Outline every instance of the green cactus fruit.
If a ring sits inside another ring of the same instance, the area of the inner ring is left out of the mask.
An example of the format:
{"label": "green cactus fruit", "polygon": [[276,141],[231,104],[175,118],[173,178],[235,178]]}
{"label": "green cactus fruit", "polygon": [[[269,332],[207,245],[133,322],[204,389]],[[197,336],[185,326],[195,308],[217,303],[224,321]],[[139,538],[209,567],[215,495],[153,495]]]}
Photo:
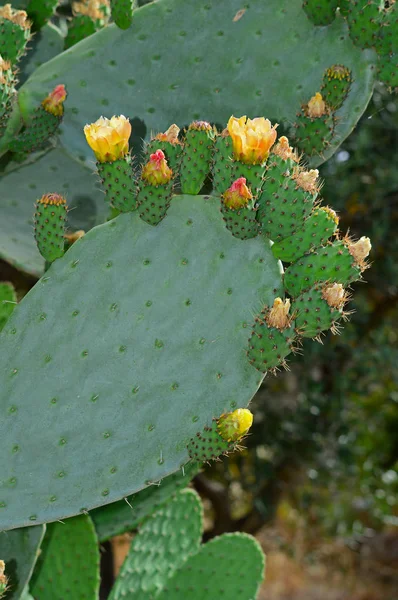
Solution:
{"label": "green cactus fruit", "polygon": [[335,283],[315,286],[308,291],[303,293],[295,299],[292,307],[295,317],[295,325],[297,333],[303,337],[314,338],[318,338],[322,332],[331,329],[333,333],[337,333],[339,329],[337,323],[340,318],[345,316],[343,309],[348,297],[341,283]]}
{"label": "green cactus fruit", "polygon": [[155,598],[176,570],[182,567],[189,558],[199,550],[203,524],[203,510],[199,496],[192,490],[183,490],[178,493],[147,520],[141,527],[133,540],[129,551],[108,600],[121,600],[129,597],[135,600],[147,600]]}
{"label": "green cactus fruit", "polygon": [[240,176],[222,196],[221,201],[221,211],[228,230],[236,237],[243,240],[253,238],[259,234],[259,224],[256,218],[256,209],[252,193],[246,185],[246,179]]}
{"label": "green cactus fruit", "polygon": [[111,9],[112,17],[116,25],[121,29],[127,29],[131,26],[133,15],[135,0],[111,0]]}
{"label": "green cactus fruit", "polygon": [[[23,593],[30,579],[40,552],[41,545],[45,531],[45,526],[41,525],[17,529],[5,533],[1,531],[0,538],[0,585],[6,585],[6,600],[18,600],[23,598]],[[17,481],[9,480],[8,485],[17,485]]]}
{"label": "green cactus fruit", "polygon": [[178,138],[181,129],[176,125],[172,124],[165,133],[157,133],[145,147],[145,154],[148,159],[150,155],[156,152],[156,150],[162,150],[170,167],[174,174],[178,172],[180,167],[182,152],[182,145]]}
{"label": "green cactus fruit", "polygon": [[213,155],[212,174],[213,192],[220,195],[224,193],[230,186],[233,182],[234,177],[233,170],[232,155],[233,151],[232,144],[232,140],[226,128],[222,133],[217,135],[214,145]]}
{"label": "green cactus fruit", "polygon": [[137,206],[140,218],[148,224],[155,226],[164,218],[170,205],[173,191],[173,173],[168,165],[162,150],[158,150],[150,155],[150,159],[143,167],[139,184],[139,190],[137,198]]}
{"label": "green cactus fruit", "polygon": [[190,557],[174,574],[167,582],[161,593],[156,596],[157,600],[197,600],[212,599],[254,600],[257,596],[260,585],[264,575],[264,555],[258,542],[251,536],[241,533],[231,533],[217,537],[202,546],[198,553]]}
{"label": "green cactus fruit", "polygon": [[265,307],[255,319],[249,343],[249,347],[247,354],[250,363],[258,370],[263,373],[269,371],[274,372],[279,367],[286,367],[285,357],[294,350],[294,343],[296,336],[292,319],[289,315],[290,303],[289,298],[284,301],[277,297],[274,301],[272,308]]}
{"label": "green cactus fruit", "polygon": [[56,132],[62,120],[64,112],[63,103],[66,98],[66,93],[65,86],[60,84],[43,100],[39,108],[36,109],[32,119],[18,135],[9,142],[9,150],[16,153],[25,153],[32,152],[42,147]]}
{"label": "green cactus fruit", "polygon": [[3,59],[11,62],[12,65],[15,65],[25,53],[26,46],[30,38],[30,25],[25,11],[15,10],[11,7],[11,4],[7,4],[0,8],[0,54]]}
{"label": "green cactus fruit", "polygon": [[124,157],[112,162],[103,162],[97,161],[96,165],[98,173],[100,177],[102,186],[111,205],[121,212],[129,212],[136,209],[135,185],[130,155]]}
{"label": "green cactus fruit", "polygon": [[301,112],[297,114],[297,120],[294,126],[295,130],[294,137],[298,148],[309,156],[318,155],[322,155],[329,146],[334,133],[335,121],[327,105],[324,101],[319,91],[307,104],[303,106]]}
{"label": "green cactus fruit", "polygon": [[[16,308],[1,334],[0,373],[0,411],[7,423],[0,439],[0,452],[10,454],[0,486],[0,528],[7,529],[35,522],[52,521],[119,500],[174,472],[189,460],[186,444],[214,416],[248,404],[263,378],[244,357],[252,312],[282,293],[281,266],[272,254],[269,243],[259,236],[244,242],[233,237],[222,220],[219,197],[175,196],[164,220],[155,228],[141,221],[137,211],[125,213],[89,231],[49,268],[45,275]],[[13,476],[19,481],[16,489],[6,483]],[[30,483],[30,495],[18,492]],[[27,368],[30,377],[22,376]]]}
{"label": "green cactus fruit", "polygon": [[58,194],[49,193],[44,195],[37,202],[34,217],[34,233],[38,248],[41,254],[46,261],[50,263],[64,255],[65,239],[64,240],[67,212],[67,207],[65,198]]}
{"label": "green cactus fruit", "polygon": [[398,87],[398,54],[394,54],[390,56],[380,56],[378,64],[378,76],[380,80],[387,85],[389,89],[394,89]]}
{"label": "green cactus fruit", "polygon": [[358,241],[354,243],[347,238],[343,240],[338,240],[326,246],[319,248],[310,254],[303,257],[286,269],[284,277],[285,289],[292,297],[296,297],[314,286],[323,283],[340,283],[344,285],[351,283],[361,278],[362,271],[367,268],[366,259],[369,253],[371,246],[369,238],[363,237]]}
{"label": "green cactus fruit", "polygon": [[324,26],[328,25],[334,21],[336,15],[336,11],[339,4],[339,0],[304,0],[303,4],[303,8],[308,18],[317,26]]}
{"label": "green cactus fruit", "polygon": [[322,94],[328,106],[334,111],[338,110],[342,105],[348,95],[352,82],[351,71],[343,65],[335,65],[325,70],[325,72],[321,89]]}
{"label": "green cactus fruit", "polygon": [[350,10],[347,10],[346,17],[349,28],[349,34],[351,39],[355,45],[361,48],[371,48],[377,46],[381,32],[381,28],[384,16],[384,11],[385,0],[352,0],[350,4]]}
{"label": "green cactus fruit", "polygon": [[2,330],[7,321],[9,317],[12,313],[17,303],[17,298],[15,290],[12,284],[5,282],[1,282],[0,285],[0,331]]}
{"label": "green cactus fruit", "polygon": [[81,515],[71,519],[54,523],[48,525],[35,571],[29,585],[31,593],[36,600],[63,600],[67,598],[73,599],[97,600],[100,582],[99,571],[100,556],[98,542],[93,523],[88,515]]}
{"label": "green cactus fruit", "polygon": [[41,29],[53,15],[58,4],[60,0],[29,0],[29,2],[26,9],[30,20],[33,22],[32,30],[37,31]]}
{"label": "green cactus fruit", "polygon": [[210,124],[205,121],[195,121],[190,124],[186,133],[180,169],[180,179],[182,192],[185,194],[198,194],[202,188],[205,181],[210,172],[215,136],[214,130]]}
{"label": "green cactus fruit", "polygon": [[[303,171],[300,167],[295,167],[292,174],[288,172],[279,179],[279,188],[274,192],[268,193],[268,181],[266,181],[261,195],[259,199],[259,208],[257,217],[261,224],[262,234],[276,242],[290,236],[303,226],[305,220],[311,212],[318,193],[319,186],[317,182],[318,170]],[[274,183],[270,182],[270,190],[274,189]]]}
{"label": "green cactus fruit", "polygon": [[304,222],[303,226],[296,231],[293,235],[286,237],[272,245],[272,250],[275,257],[285,262],[293,262],[311,250],[326,243],[329,238],[336,232],[339,220],[335,212],[328,207],[315,208],[312,213]]}
{"label": "green cactus fruit", "polygon": [[155,482],[137,493],[130,496],[124,500],[112,503],[90,511],[90,515],[93,520],[99,540],[101,543],[113,537],[130,531],[134,529],[173,497],[175,497],[176,493],[187,487],[192,478],[201,470],[201,464],[192,461],[173,474],[158,482]]}
{"label": "green cactus fruit", "polygon": [[80,41],[88,37],[96,32],[97,30],[95,23],[91,17],[85,14],[78,14],[72,19],[68,25],[68,30],[67,34],[65,38],[65,50],[71,47]]}

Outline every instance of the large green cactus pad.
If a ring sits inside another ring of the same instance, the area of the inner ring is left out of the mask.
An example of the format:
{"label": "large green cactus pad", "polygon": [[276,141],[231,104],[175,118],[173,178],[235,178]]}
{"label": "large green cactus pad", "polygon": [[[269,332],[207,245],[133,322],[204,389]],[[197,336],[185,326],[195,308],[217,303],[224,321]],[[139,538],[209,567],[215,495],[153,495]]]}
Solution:
{"label": "large green cactus pad", "polygon": [[333,64],[343,63],[352,71],[353,84],[343,107],[338,111],[336,131],[330,145],[321,157],[313,158],[319,163],[329,157],[352,130],[365,108],[372,92],[375,70],[371,68],[374,54],[355,47],[349,39],[347,25],[340,16],[327,28],[316,28],[306,17],[300,1],[282,0],[253,0],[247,5],[240,0],[208,0],[204,3],[193,0],[161,0],[136,10],[130,29],[123,31],[112,25],[98,32],[38,69],[21,90],[20,101],[22,112],[26,116],[34,110],[48,88],[63,82],[68,89],[68,100],[61,139],[68,151],[76,157],[91,157],[82,132],[84,124],[97,120],[99,115],[124,114],[141,122],[141,129],[135,135],[149,138],[151,131],[163,131],[173,122],[187,123],[198,118],[225,124],[231,114],[263,115],[286,125],[294,122],[298,110],[320,87],[324,71]]}
{"label": "large green cactus pad", "polygon": [[9,590],[6,595],[6,600],[19,600],[24,589],[28,583],[39,554],[40,547],[46,528],[42,525],[40,526],[18,529],[13,531],[0,533],[0,559],[6,563],[6,575],[9,580]]}
{"label": "large green cactus pad", "polygon": [[[0,336],[0,416],[5,428],[0,440],[0,455],[8,457],[0,478],[0,530],[63,518],[122,498],[169,474],[188,461],[187,442],[216,416],[238,406],[246,406],[263,378],[248,362],[246,352],[252,319],[264,304],[271,305],[275,296],[282,296],[281,269],[266,240],[260,237],[244,241],[236,239],[226,229],[219,210],[219,199],[203,196],[178,196],[173,199],[167,216],[156,228],[144,223],[136,212],[123,215],[96,228],[74,244],[62,259],[57,260],[17,307]],[[7,484],[13,476],[17,482],[14,487]]]}
{"label": "large green cactus pad", "polygon": [[42,551],[29,587],[36,600],[63,600],[68,599],[96,600],[98,596],[100,580],[99,575],[99,567],[100,557],[97,538],[93,524],[88,515],[82,515],[61,523],[53,523],[48,526],[42,547]]}
{"label": "large green cactus pad", "polygon": [[69,158],[61,149],[55,149],[50,151],[35,162],[16,169],[2,177],[0,184],[0,257],[28,273],[40,276],[44,268],[44,261],[38,251],[32,234],[34,205],[35,201],[45,193],[54,192],[65,194],[70,210],[68,221],[72,229],[88,229],[103,221],[108,210],[103,198],[98,194],[96,178],[88,170]]}

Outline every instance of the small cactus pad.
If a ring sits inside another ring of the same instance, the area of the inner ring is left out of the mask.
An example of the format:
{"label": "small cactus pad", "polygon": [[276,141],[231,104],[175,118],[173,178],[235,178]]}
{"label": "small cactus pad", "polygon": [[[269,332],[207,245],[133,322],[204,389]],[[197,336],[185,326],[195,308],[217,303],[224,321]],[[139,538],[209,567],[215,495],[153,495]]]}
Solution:
{"label": "small cactus pad", "polygon": [[25,52],[26,46],[30,38],[30,25],[25,11],[16,10],[11,7],[11,4],[7,3],[2,7],[0,7],[0,56],[5,60],[10,61],[13,65],[22,57]]}
{"label": "small cactus pad", "polygon": [[101,180],[102,186],[105,191],[107,198],[113,207],[122,212],[128,212],[134,210],[136,206],[135,193],[135,186],[130,156],[111,162],[97,162],[97,169]]}
{"label": "small cactus pad", "polygon": [[343,311],[344,305],[347,300],[347,294],[341,284],[335,283],[321,286],[315,286],[308,291],[302,294],[294,301],[293,308],[295,315],[295,324],[296,330],[301,336],[313,338],[317,337],[324,331],[331,329],[338,332],[336,322],[344,315]]}
{"label": "small cactus pad", "polygon": [[211,426],[205,426],[202,432],[197,432],[196,436],[189,441],[187,448],[188,448],[189,455],[194,461],[204,462],[217,459],[220,455],[225,454],[234,449],[234,444],[221,436],[219,432],[217,419],[214,419]]}
{"label": "small cactus pad", "polygon": [[40,556],[34,574],[30,583],[30,591],[36,600],[63,600],[67,598],[81,598],[85,600],[97,600],[99,591],[99,565],[100,557],[97,538],[93,524],[88,515],[81,515],[61,523],[52,523],[47,526],[46,533],[42,546]]}
{"label": "small cactus pad", "polygon": [[214,133],[213,129],[209,123],[202,121],[196,121],[191,124],[186,133],[180,171],[181,188],[183,193],[190,194],[198,194],[202,188],[206,178],[209,172],[212,158],[214,141]]}
{"label": "small cactus pad", "polygon": [[327,105],[334,111],[340,109],[349,92],[352,81],[351,72],[348,68],[343,65],[334,65],[326,70],[323,80],[321,91]]}
{"label": "small cactus pad", "polygon": [[52,262],[64,255],[65,237],[65,230],[67,211],[66,201],[64,197],[59,194],[45,194],[37,202],[34,217],[34,234],[40,253],[47,262]]}
{"label": "small cactus pad", "polygon": [[199,496],[192,490],[183,490],[152,515],[141,527],[134,539],[108,600],[122,600],[129,597],[139,600],[145,600],[156,597],[161,589],[165,586],[176,570],[182,567],[187,560],[199,550],[203,524],[202,505]]}
{"label": "small cactus pad", "polygon": [[36,31],[42,28],[53,15],[58,4],[60,0],[29,0],[27,7],[27,11],[29,18],[33,23],[33,30]]}
{"label": "small cactus pad", "polygon": [[16,305],[17,301],[16,293],[14,288],[11,283],[7,283],[1,282],[0,285],[0,331],[2,330],[8,319],[12,313]]}
{"label": "small cactus pad", "polygon": [[246,534],[240,533],[233,533],[220,536],[203,545],[198,553],[190,557],[166,584],[162,592],[157,596],[157,600],[196,600],[213,599],[254,600],[264,575],[264,556],[260,546],[254,538]]}
{"label": "small cactus pad", "polygon": [[345,15],[349,26],[349,34],[354,44],[362,48],[370,48],[376,46],[378,41],[384,15],[383,11],[385,3],[385,0],[351,0],[349,8]]}
{"label": "small cactus pad", "polygon": [[[190,459],[186,445],[213,417],[248,404],[263,378],[248,362],[245,353],[253,314],[259,312],[264,304],[271,305],[275,296],[282,295],[281,266],[272,254],[269,242],[259,237],[243,241],[232,236],[225,226],[219,210],[219,197],[174,196],[165,219],[155,228],[142,221],[136,211],[122,215],[90,231],[55,262],[14,311],[1,334],[0,376],[0,415],[6,425],[0,440],[0,453],[9,455],[0,485],[0,530],[66,517],[120,499],[139,490],[173,472]],[[6,482],[15,476],[17,484],[11,487]],[[20,493],[29,484],[30,494]]]}
{"label": "small cactus pad", "polygon": [[130,531],[135,528],[153,513],[159,509],[164,503],[169,501],[177,492],[187,487],[192,478],[200,471],[201,464],[192,461],[178,471],[159,482],[155,482],[139,492],[130,496],[126,499],[103,506],[90,512],[100,542],[106,541],[112,537]]}
{"label": "small cactus pad", "polygon": [[[28,583],[31,577],[34,566],[39,555],[40,548],[45,532],[45,526],[41,525],[39,526],[29,527],[18,529],[8,532],[0,532],[0,555],[1,559],[5,564],[5,575],[8,581],[6,600],[19,600],[25,587]],[[16,481],[12,484],[10,480],[7,485],[15,485]]]}
{"label": "small cactus pad", "polygon": [[111,4],[111,11],[112,17],[115,23],[119,28],[124,29],[128,29],[131,25],[133,16],[133,12],[135,0],[110,0]]}
{"label": "small cactus pad", "polygon": [[[352,72],[353,83],[341,110],[335,131],[323,153],[315,155],[312,166],[327,159],[352,130],[368,103],[376,74],[374,67],[375,56],[354,46],[347,33],[346,23],[341,17],[320,31],[306,16],[299,1],[285,0],[257,0],[242,4],[242,0],[163,0],[139,8],[135,11],[131,26],[126,32],[112,26],[104,28],[38,69],[20,91],[20,104],[24,119],[31,113],[44,94],[49,81],[64,83],[68,89],[70,109],[66,113],[60,139],[70,155],[92,158],[80,131],[86,123],[93,122],[106,106],[117,106],[117,110],[140,123],[143,128],[136,135],[149,140],[152,132],[164,131],[170,123],[188,124],[196,119],[202,118],[217,124],[225,124],[231,114],[265,115],[275,123],[293,123],[300,104],[319,89],[325,69],[333,64],[347,64]],[[262,23],[267,23],[267,35],[261,32]],[[303,77],[303,65],[311,65]],[[154,97],[153,81],[157,89]]]}
{"label": "small cactus pad", "polygon": [[172,124],[165,133],[161,133],[154,136],[145,148],[145,154],[148,161],[151,154],[156,153],[157,149],[163,151],[168,164],[174,173],[178,172],[181,160],[183,146],[179,139],[180,128],[176,125]]}
{"label": "small cactus pad", "polygon": [[296,122],[294,125],[295,129],[294,140],[300,150],[304,152],[309,156],[318,155],[322,155],[327,149],[334,134],[335,122],[333,114],[330,113],[330,110],[321,93],[317,92],[309,101],[308,103],[303,105],[300,113],[298,113]]}
{"label": "small cactus pad", "polygon": [[326,26],[333,22],[335,18],[337,8],[339,4],[339,0],[304,0],[303,4],[303,8],[307,16],[315,25],[320,26]]}

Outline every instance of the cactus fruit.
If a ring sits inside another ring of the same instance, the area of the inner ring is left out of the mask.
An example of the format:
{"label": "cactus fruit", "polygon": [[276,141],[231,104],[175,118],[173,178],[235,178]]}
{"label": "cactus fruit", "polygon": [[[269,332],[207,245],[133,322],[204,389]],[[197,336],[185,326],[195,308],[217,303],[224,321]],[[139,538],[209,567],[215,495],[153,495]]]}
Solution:
{"label": "cactus fruit", "polygon": [[7,591],[8,585],[8,580],[5,574],[5,564],[3,560],[0,560],[0,599],[4,597],[5,592]]}
{"label": "cactus fruit", "polygon": [[308,18],[317,26],[324,26],[328,25],[334,21],[336,13],[337,8],[339,4],[339,0],[304,0],[303,4],[303,8]]}
{"label": "cactus fruit", "polygon": [[162,150],[169,165],[173,172],[178,172],[181,160],[183,146],[179,139],[180,128],[175,123],[168,128],[167,132],[156,134],[146,146],[145,151],[145,155],[149,158],[150,154],[155,153],[158,149]]}
{"label": "cactus fruit", "polygon": [[181,189],[184,194],[198,194],[202,188],[209,172],[213,153],[213,149],[215,134],[211,125],[205,121],[195,121],[190,124],[186,133],[181,163],[180,172]]}
{"label": "cactus fruit", "polygon": [[199,552],[188,559],[174,574],[167,582],[161,593],[157,596],[157,600],[183,600],[187,598],[191,600],[216,599],[226,598],[237,600],[254,600],[257,596],[258,590],[264,575],[264,556],[260,546],[254,538],[246,534],[240,533],[233,533],[220,536],[201,546]]}
{"label": "cactus fruit", "polygon": [[226,226],[234,236],[242,240],[249,239],[258,235],[259,231],[259,224],[256,218],[256,207],[255,207],[252,193],[246,185],[246,179],[240,176],[222,196],[221,205],[221,210]]}
{"label": "cactus fruit", "polygon": [[27,18],[27,12],[13,9],[10,4],[6,4],[0,8],[0,54],[5,61],[10,61],[13,66],[22,57],[25,52],[27,44],[30,38],[30,24]]}
{"label": "cactus fruit", "polygon": [[94,600],[98,598],[100,581],[99,572],[100,555],[98,545],[98,541],[92,521],[88,515],[82,515],[59,523],[52,523],[48,525],[35,571],[29,585],[31,593],[36,600],[62,600],[66,598],[83,598],[89,600]]}
{"label": "cactus fruit", "polygon": [[329,238],[336,233],[339,221],[338,217],[334,211],[328,207],[321,207],[315,209],[311,214],[304,222],[302,227],[297,229],[295,233],[275,243],[272,247],[274,256],[285,262],[293,262],[311,250],[326,243]]}
{"label": "cactus fruit", "polygon": [[331,329],[333,333],[338,333],[338,328],[337,321],[347,314],[343,312],[344,306],[349,298],[341,283],[334,283],[314,287],[297,297],[293,304],[293,309],[295,316],[295,327],[300,336],[312,338],[318,338],[322,332]]}
{"label": "cactus fruit", "polygon": [[9,148],[12,152],[19,153],[31,152],[38,149],[44,145],[57,130],[62,120],[64,112],[63,104],[67,95],[66,90],[64,85],[60,84],[43,100],[40,106],[36,111],[31,121],[9,144]]}
{"label": "cactus fruit", "polygon": [[269,370],[273,373],[279,367],[286,367],[285,357],[294,350],[294,344],[296,336],[292,317],[289,315],[290,305],[290,299],[284,301],[279,297],[274,300],[272,308],[265,307],[256,318],[249,341],[249,348],[247,352],[250,363],[258,370],[264,373]]}
{"label": "cactus fruit", "polygon": [[119,28],[123,29],[127,29],[131,26],[135,1],[136,0],[111,0],[111,7],[112,17],[115,23]]}
{"label": "cactus fruit", "polygon": [[308,103],[303,105],[301,112],[297,114],[295,140],[301,150],[309,156],[322,154],[329,146],[334,130],[334,120],[329,108],[325,102],[321,94],[317,92]]}
{"label": "cactus fruit", "polygon": [[49,263],[63,256],[65,243],[65,231],[67,211],[67,207],[65,198],[58,194],[50,193],[42,196],[37,202],[34,217],[34,233],[38,248],[44,259]]}
{"label": "cactus fruit", "polygon": [[198,432],[195,437],[190,440],[187,446],[190,458],[196,461],[205,462],[217,459],[220,455],[225,454],[238,448],[236,444],[239,441],[245,436],[252,424],[253,416],[249,410],[245,409],[237,409],[235,411],[221,415],[218,419],[213,419],[211,426],[206,426],[202,432]]}
{"label": "cactus fruit", "polygon": [[284,281],[285,288],[291,296],[295,297],[314,286],[323,283],[339,283],[346,285],[361,278],[361,274],[367,267],[366,260],[371,248],[369,238],[363,237],[355,243],[348,238],[336,241],[318,249],[310,254],[301,258],[285,270]]}
{"label": "cactus fruit", "polygon": [[325,70],[327,71],[325,72],[321,89],[322,94],[328,106],[334,111],[338,110],[342,105],[348,95],[352,81],[351,72],[348,68],[343,65],[335,65]]}
{"label": "cactus fruit", "polygon": [[0,282],[0,331],[3,329],[9,317],[12,313],[17,303],[17,299],[15,289],[11,283]]}
{"label": "cactus fruit", "polygon": [[142,220],[151,225],[156,226],[165,216],[170,205],[173,189],[173,173],[168,165],[162,150],[158,150],[150,155],[150,159],[143,167],[141,177],[139,184],[139,192],[137,196],[137,206],[139,214]]}
{"label": "cactus fruit", "polygon": [[383,8],[384,10],[385,0],[351,0],[349,9],[345,14],[349,28],[349,34],[354,44],[362,48],[369,48],[377,46],[384,15]]}
{"label": "cactus fruit", "polygon": [[26,9],[30,19],[33,23],[33,30],[37,31],[41,29],[53,15],[58,4],[60,0],[29,0],[29,2]]}
{"label": "cactus fruit", "polygon": [[110,595],[109,600],[119,600],[129,597],[139,600],[156,597],[176,570],[182,566],[190,556],[199,550],[203,523],[202,506],[198,496],[193,490],[184,490],[179,492],[142,524],[137,535],[133,539],[129,552]]}

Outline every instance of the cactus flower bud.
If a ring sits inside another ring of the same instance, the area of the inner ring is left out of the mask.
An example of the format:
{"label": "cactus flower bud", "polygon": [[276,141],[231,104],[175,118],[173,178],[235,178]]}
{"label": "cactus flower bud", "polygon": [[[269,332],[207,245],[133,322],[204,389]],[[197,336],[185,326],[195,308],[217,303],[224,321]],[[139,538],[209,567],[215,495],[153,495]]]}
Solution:
{"label": "cactus flower bud", "polygon": [[309,101],[306,108],[307,116],[311,118],[318,118],[328,113],[327,106],[321,94],[318,91]]}
{"label": "cactus flower bud", "polygon": [[43,100],[41,104],[45,111],[56,116],[62,116],[64,111],[63,103],[66,98],[67,94],[64,84],[59,84],[61,85],[56,86],[52,92]]}
{"label": "cactus flower bud", "polygon": [[279,297],[274,300],[273,306],[270,310],[266,320],[268,326],[276,328],[280,330],[285,329],[290,326],[290,319],[289,314],[290,306],[290,302],[289,298],[284,301]]}
{"label": "cactus flower bud", "polygon": [[272,126],[269,120],[262,117],[259,118],[249,119],[245,116],[238,118],[231,116],[228,123],[228,130],[232,139],[235,158],[243,163],[252,164],[261,164],[267,159],[270,149],[275,142],[277,134],[276,131],[277,124]]}
{"label": "cactus flower bud", "polygon": [[228,208],[236,210],[245,207],[253,197],[252,193],[246,184],[246,178],[241,177],[234,181],[230,187],[223,195],[223,202]]}
{"label": "cactus flower bud", "polygon": [[161,141],[168,142],[174,145],[181,145],[181,143],[178,138],[180,130],[180,129],[176,124],[172,124],[166,131],[167,132],[157,134],[154,139],[157,140]]}
{"label": "cactus flower bud", "polygon": [[8,20],[19,26],[23,29],[27,29],[30,27],[30,23],[27,18],[27,13],[23,10],[17,10],[13,8],[9,3],[0,8],[0,17]]}
{"label": "cactus flower bud", "polygon": [[101,117],[94,123],[88,124],[84,127],[84,131],[87,142],[94,152],[97,159],[100,163],[111,162],[121,159],[128,153],[128,144],[131,133],[131,126],[128,119],[121,114],[120,116],[114,116],[110,119]]}
{"label": "cactus flower bud", "polygon": [[142,172],[142,179],[151,185],[155,186],[165,184],[171,180],[173,173],[168,165],[162,150],[157,150],[156,152],[150,155],[150,160],[144,166]]}
{"label": "cactus flower bud", "polygon": [[347,295],[345,290],[342,284],[338,283],[334,283],[326,286],[322,291],[322,297],[328,304],[332,308],[341,309],[344,305],[347,299]]}
{"label": "cactus flower bud", "polygon": [[285,136],[281,136],[278,141],[276,145],[272,149],[272,153],[278,156],[284,160],[292,159],[296,162],[298,160],[294,150],[289,144],[289,139]]}
{"label": "cactus flower bud", "polygon": [[312,193],[318,192],[319,187],[317,180],[320,172],[316,169],[312,169],[308,171],[303,171],[298,168],[293,174],[292,176],[295,181],[297,185],[305,191]]}
{"label": "cactus flower bud", "polygon": [[348,239],[348,249],[350,253],[353,257],[356,263],[361,269],[365,269],[365,260],[368,256],[372,247],[369,237],[362,236],[357,242],[353,242]]}
{"label": "cactus flower bud", "polygon": [[238,409],[230,413],[224,414],[218,419],[217,428],[219,434],[225,441],[232,442],[239,441],[249,430],[253,422],[253,415],[249,409]]}

